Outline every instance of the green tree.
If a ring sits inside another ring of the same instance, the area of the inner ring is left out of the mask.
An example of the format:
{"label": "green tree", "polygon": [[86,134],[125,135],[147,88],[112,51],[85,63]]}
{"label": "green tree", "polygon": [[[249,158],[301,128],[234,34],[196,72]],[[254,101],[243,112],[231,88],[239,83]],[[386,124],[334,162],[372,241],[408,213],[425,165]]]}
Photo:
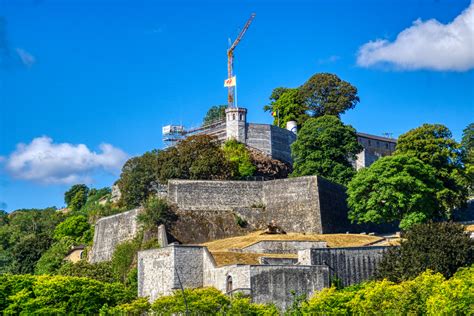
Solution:
{"label": "green tree", "polygon": [[293,161],[293,176],[319,175],[327,179],[345,186],[356,173],[351,161],[355,160],[357,155],[362,149],[361,145],[358,143],[355,129],[352,126],[343,124],[336,116],[325,115],[321,117],[309,119],[303,126],[299,132],[297,140],[291,146]]}
{"label": "green tree", "polygon": [[75,263],[67,262],[62,265],[57,272],[57,274],[66,276],[85,277],[97,280],[103,282],[111,283],[120,281],[116,277],[113,272],[111,262],[107,261],[95,263],[90,263],[86,260],[81,260]]}
{"label": "green tree", "polygon": [[217,106],[212,106],[208,111],[205,116],[203,120],[203,125],[208,125],[225,119],[225,111],[227,107],[227,105],[219,105]]}
{"label": "green tree", "polygon": [[167,203],[166,200],[155,197],[150,197],[147,201],[145,205],[144,209],[137,217],[137,221],[142,224],[145,230],[154,228],[162,224],[167,224],[174,220],[175,215],[171,212],[170,207]]}
{"label": "green tree", "polygon": [[158,182],[157,175],[159,171],[159,157],[162,152],[155,150],[147,152],[141,156],[131,158],[124,164],[120,178],[117,182],[122,195],[121,198],[123,205],[129,207],[137,207],[149,197],[153,192],[154,185]]}
{"label": "green tree", "polygon": [[299,88],[299,97],[305,105],[311,116],[316,117],[327,115],[331,115],[338,116],[348,110],[354,108],[359,101],[359,97],[357,95],[357,88],[353,86],[348,82],[342,80],[336,75],[328,73],[319,73],[314,75]]}
{"label": "green tree", "polygon": [[430,219],[446,217],[437,198],[437,192],[442,188],[442,184],[436,177],[436,170],[415,157],[404,155],[382,157],[369,167],[360,170],[348,185],[349,220],[361,223],[378,223],[400,221],[400,228],[406,229],[416,223],[425,222]]}
{"label": "green tree", "polygon": [[307,108],[302,102],[300,98],[298,89],[276,88],[273,92],[270,98],[272,102],[264,107],[264,110],[272,113],[274,119],[273,124],[282,128],[286,128],[286,123],[289,121],[296,121],[298,126],[300,128],[309,117],[307,113]]}
{"label": "green tree", "polygon": [[399,137],[394,155],[404,154],[416,157],[436,170],[436,176],[443,184],[443,188],[437,192],[437,198],[450,217],[453,208],[461,207],[465,205],[467,198],[468,179],[466,173],[464,163],[465,156],[461,147],[452,137],[450,130],[445,126],[437,124],[425,124],[420,127],[413,129]]}
{"label": "green tree", "polygon": [[463,135],[461,143],[466,156],[465,162],[466,172],[468,177],[469,183],[469,192],[471,196],[474,195],[474,123],[470,123],[463,131]]}
{"label": "green tree", "polygon": [[64,259],[71,249],[75,242],[70,238],[64,236],[62,239],[52,244],[50,248],[43,253],[38,261],[35,266],[35,274],[55,274],[64,262]]}
{"label": "green tree", "polygon": [[406,233],[402,242],[399,248],[393,248],[385,254],[383,259],[378,268],[378,274],[380,278],[385,278],[395,281],[400,281],[414,278],[419,274],[427,269],[443,274],[447,278],[451,277],[459,268],[469,266],[474,263],[474,243],[464,231],[463,225],[450,222],[444,222],[438,223],[430,222],[428,223],[415,225]]}
{"label": "green tree", "polygon": [[33,314],[62,315],[87,315],[98,314],[103,305],[114,306],[131,302],[137,295],[119,283],[103,283],[95,280],[84,278],[61,276],[48,276],[44,275],[40,276],[22,275],[0,275],[0,309],[4,314],[27,315]]}
{"label": "green tree", "polygon": [[156,186],[160,183],[165,183],[170,179],[219,180],[230,179],[232,174],[232,165],[226,158],[223,151],[215,138],[208,135],[191,136],[180,142],[175,146],[162,151],[156,151],[148,152],[139,157],[135,157],[127,161],[122,169],[121,177],[117,182],[122,194],[121,201],[124,206],[129,207],[135,207],[140,205],[156,192]]}
{"label": "green tree", "polygon": [[88,222],[87,218],[81,214],[76,216],[71,216],[61,223],[56,226],[53,236],[55,240],[60,240],[66,237],[71,238],[74,242],[86,244],[86,243],[90,242],[92,237],[90,232],[91,226]]}
{"label": "green tree", "polygon": [[232,174],[232,178],[243,178],[248,177],[254,175],[256,168],[253,164],[251,158],[250,154],[245,145],[235,140],[229,140],[224,143],[223,150],[225,157],[236,167],[231,169],[238,172]]}
{"label": "green tree", "polygon": [[81,209],[86,203],[89,190],[89,188],[84,184],[77,184],[72,186],[69,190],[65,192],[64,197],[65,202],[68,208],[69,208],[73,211],[77,211]]}

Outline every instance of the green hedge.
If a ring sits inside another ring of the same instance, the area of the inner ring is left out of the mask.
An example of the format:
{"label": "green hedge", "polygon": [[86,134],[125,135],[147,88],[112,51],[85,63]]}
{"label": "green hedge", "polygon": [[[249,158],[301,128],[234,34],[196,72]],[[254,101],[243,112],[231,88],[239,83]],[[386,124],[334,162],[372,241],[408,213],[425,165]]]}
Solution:
{"label": "green hedge", "polygon": [[5,314],[93,314],[97,314],[104,305],[113,306],[130,302],[136,297],[136,293],[132,292],[119,283],[105,283],[86,278],[78,277],[57,276],[7,275],[0,275],[0,309]]}

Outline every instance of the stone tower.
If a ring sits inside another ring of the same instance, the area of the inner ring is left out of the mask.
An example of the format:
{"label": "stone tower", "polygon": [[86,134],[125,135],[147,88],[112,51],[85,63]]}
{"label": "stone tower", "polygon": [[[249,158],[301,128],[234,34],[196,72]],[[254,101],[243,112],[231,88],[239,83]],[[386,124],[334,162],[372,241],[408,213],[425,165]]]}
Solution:
{"label": "stone tower", "polygon": [[234,139],[242,143],[246,144],[246,119],[247,109],[243,108],[228,108],[225,110],[226,116],[226,139]]}

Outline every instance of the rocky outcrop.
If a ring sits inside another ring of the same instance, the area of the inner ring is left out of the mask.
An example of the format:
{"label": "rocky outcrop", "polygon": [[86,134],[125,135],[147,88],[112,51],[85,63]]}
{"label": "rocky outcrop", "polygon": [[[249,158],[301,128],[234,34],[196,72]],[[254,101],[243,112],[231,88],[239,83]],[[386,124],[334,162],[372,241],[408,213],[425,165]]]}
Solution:
{"label": "rocky outcrop", "polygon": [[254,176],[275,179],[280,179],[288,177],[292,170],[290,166],[278,160],[272,158],[268,155],[258,149],[247,147],[250,153],[252,163],[255,165],[257,169]]}

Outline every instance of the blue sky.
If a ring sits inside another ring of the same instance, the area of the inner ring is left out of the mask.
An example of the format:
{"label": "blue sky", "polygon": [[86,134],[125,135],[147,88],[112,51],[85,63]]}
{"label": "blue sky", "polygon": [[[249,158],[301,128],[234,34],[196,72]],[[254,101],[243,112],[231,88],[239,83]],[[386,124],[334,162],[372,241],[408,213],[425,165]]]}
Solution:
{"label": "blue sky", "polygon": [[75,182],[85,182],[94,187],[109,186],[117,179],[122,162],[128,157],[162,146],[161,126],[171,123],[198,126],[210,105],[225,104],[226,52],[229,36],[234,39],[252,11],[258,14],[245,37],[236,50],[235,69],[238,79],[239,105],[249,108],[249,121],[271,123],[271,116],[262,110],[273,88],[281,86],[297,87],[317,72],[331,72],[357,86],[361,103],[342,117],[344,122],[353,125],[358,131],[380,135],[387,131],[397,136],[424,123],[439,123],[447,125],[459,141],[463,127],[474,120],[474,52],[472,3],[464,0],[348,1],[184,1],[0,0],[0,207],[10,211],[14,209],[63,205],[63,192]]}

